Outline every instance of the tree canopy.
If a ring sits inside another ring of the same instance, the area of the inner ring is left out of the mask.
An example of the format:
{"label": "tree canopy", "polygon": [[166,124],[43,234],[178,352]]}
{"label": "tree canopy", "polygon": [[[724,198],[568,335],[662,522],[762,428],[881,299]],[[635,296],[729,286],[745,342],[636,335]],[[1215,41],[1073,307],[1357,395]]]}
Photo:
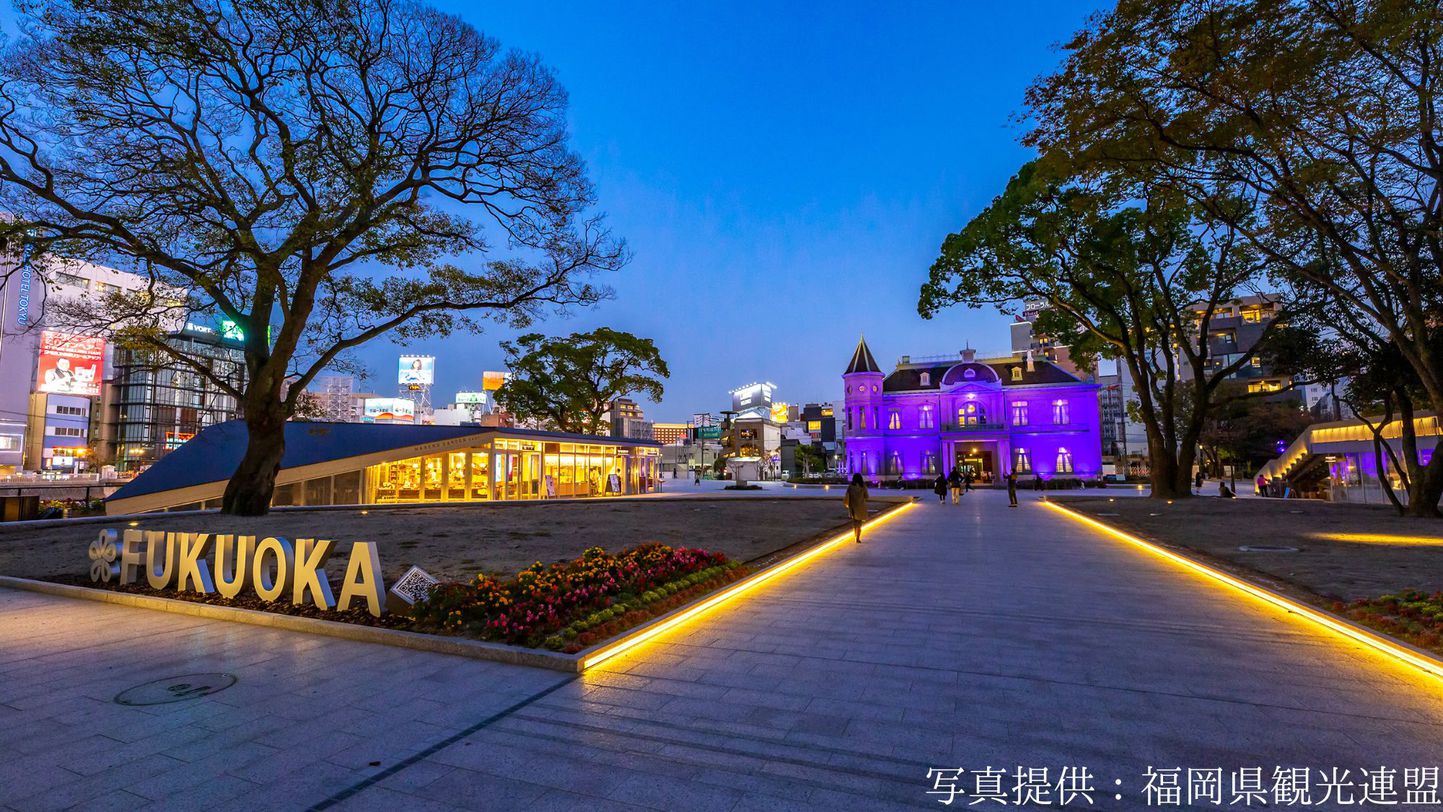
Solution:
{"label": "tree canopy", "polygon": [[[54,316],[78,330],[107,330],[189,366],[241,401],[251,442],[224,496],[225,510],[248,515],[267,511],[283,447],[280,427],[311,380],[348,350],[387,333],[403,339],[478,330],[487,319],[524,327],[549,308],[591,305],[609,293],[588,280],[589,272],[620,268],[627,254],[589,211],[594,196],[580,160],[567,146],[566,95],[552,73],[534,57],[510,51],[457,18],[409,0],[39,0],[20,4],[21,34],[0,53],[0,205],[16,219],[0,224],[0,240],[142,273],[152,281],[147,292],[77,302]],[[247,380],[243,391],[167,347],[161,336],[192,317],[232,320],[244,333]]]}
{"label": "tree canopy", "polygon": [[511,377],[496,394],[500,405],[519,419],[539,422],[542,426],[569,433],[598,434],[604,426],[602,419],[615,399],[640,394],[653,401],[661,401],[669,371],[652,340],[604,327],[553,339],[536,332],[502,343]]}

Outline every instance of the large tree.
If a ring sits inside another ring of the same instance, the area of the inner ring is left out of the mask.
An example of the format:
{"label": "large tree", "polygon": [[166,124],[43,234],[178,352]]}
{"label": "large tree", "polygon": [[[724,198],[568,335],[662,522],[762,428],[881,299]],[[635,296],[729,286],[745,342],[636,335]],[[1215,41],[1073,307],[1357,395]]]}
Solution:
{"label": "large tree", "polygon": [[[226,512],[251,515],[267,512],[284,448],[283,427],[310,381],[343,353],[386,333],[405,339],[479,329],[485,319],[525,326],[546,308],[593,304],[608,292],[586,281],[589,271],[619,268],[626,253],[587,212],[594,198],[580,160],[568,147],[564,91],[537,58],[504,50],[460,19],[407,0],[46,0],[20,3],[21,34],[0,56],[0,205],[16,219],[0,225],[0,238],[38,251],[89,258],[146,275],[154,282],[146,293],[73,302],[54,317],[79,329],[109,329],[197,371],[241,402],[250,440],[222,500]],[[165,333],[198,316],[232,321],[243,332],[247,378],[241,391],[163,341]],[[511,256],[491,259],[486,223],[495,227]]]}
{"label": "large tree", "polygon": [[603,429],[603,417],[614,400],[638,394],[659,402],[664,392],[663,379],[669,377],[669,369],[651,340],[605,327],[554,339],[533,332],[502,344],[511,376],[497,393],[498,403],[511,414],[560,431],[596,435]]}
{"label": "large tree", "polygon": [[[1425,406],[1443,414],[1443,361],[1430,335],[1443,318],[1443,152],[1438,89],[1443,79],[1443,7],[1428,0],[1120,0],[1114,10],[1096,17],[1066,45],[1069,54],[1060,70],[1034,84],[1027,103],[1037,126],[1027,141],[1045,151],[1065,152],[1074,160],[1177,191],[1225,219],[1233,214],[1217,201],[1239,196],[1257,203],[1237,229],[1291,277],[1353,312],[1391,345],[1417,378]],[[1415,515],[1438,515],[1437,496],[1408,508]],[[1443,455],[1433,455],[1430,478],[1443,477]]]}
{"label": "large tree", "polygon": [[1234,230],[1181,201],[1160,195],[1145,201],[1136,189],[1075,175],[1068,163],[1039,160],[1025,165],[990,206],[945,241],[919,298],[919,312],[928,319],[951,304],[1013,308],[1028,298],[1046,303],[1033,329],[1069,344],[1074,357],[1114,358],[1133,380],[1137,397],[1134,410],[1147,433],[1152,495],[1157,498],[1187,498],[1199,439],[1223,382],[1247,366],[1283,319],[1270,321],[1252,347],[1227,351],[1213,345],[1212,326],[1219,309],[1241,295],[1258,292],[1250,286],[1263,276],[1266,264]]}

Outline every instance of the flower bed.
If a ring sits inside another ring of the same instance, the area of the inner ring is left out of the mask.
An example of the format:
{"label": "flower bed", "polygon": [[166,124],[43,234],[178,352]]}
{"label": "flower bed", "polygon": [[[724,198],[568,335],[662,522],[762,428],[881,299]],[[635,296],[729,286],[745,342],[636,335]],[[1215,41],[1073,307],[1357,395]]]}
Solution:
{"label": "flower bed", "polygon": [[1394,594],[1336,605],[1335,609],[1346,616],[1420,647],[1443,653],[1443,592],[1429,594],[1415,589]]}
{"label": "flower bed", "polygon": [[546,566],[538,562],[507,581],[481,575],[469,582],[440,583],[411,612],[419,626],[510,644],[573,652],[612,636],[745,575],[746,568],[718,553],[653,544],[644,545],[612,555],[599,548],[590,548],[575,560]]}

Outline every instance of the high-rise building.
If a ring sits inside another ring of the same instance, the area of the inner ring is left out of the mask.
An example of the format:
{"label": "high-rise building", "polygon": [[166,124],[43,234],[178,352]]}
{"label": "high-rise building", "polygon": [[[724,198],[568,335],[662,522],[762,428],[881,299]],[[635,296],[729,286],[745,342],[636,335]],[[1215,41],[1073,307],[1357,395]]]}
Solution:
{"label": "high-rise building", "polygon": [[690,427],[687,423],[674,423],[652,422],[652,439],[664,445],[678,444],[688,442]]}
{"label": "high-rise building", "polygon": [[[1209,321],[1207,337],[1209,352],[1206,370],[1209,374],[1234,363],[1243,355],[1254,349],[1268,327],[1278,316],[1280,309],[1275,297],[1264,295],[1250,295],[1222,303],[1216,307]],[[1229,379],[1245,386],[1250,393],[1279,392],[1286,398],[1302,400],[1302,392],[1292,388],[1292,377],[1276,373],[1260,355],[1253,355],[1248,364],[1230,375]],[[1183,366],[1183,380],[1191,380],[1191,368]],[[1197,328],[1201,326],[1199,312]]]}
{"label": "high-rise building", "polygon": [[603,418],[609,427],[611,437],[651,440],[653,433],[652,423],[645,420],[644,412],[636,402],[627,398],[619,398],[612,400]]}
{"label": "high-rise building", "polygon": [[131,292],[145,289],[147,283],[142,277],[89,263],[50,256],[42,263],[30,260],[26,250],[0,253],[0,475],[25,470],[79,471],[94,470],[103,459],[100,446],[104,431],[98,406],[110,366],[112,349],[103,337],[78,334],[56,328],[48,311],[51,300],[103,296],[116,291]]}
{"label": "high-rise building", "polygon": [[[109,403],[107,421],[114,426],[112,459],[119,472],[143,469],[198,434],[203,428],[243,416],[236,398],[202,373],[162,352],[121,348],[115,352],[114,394]],[[236,390],[243,390],[246,380],[244,337],[232,328],[220,328],[191,321],[164,340],[173,351],[205,367]]]}

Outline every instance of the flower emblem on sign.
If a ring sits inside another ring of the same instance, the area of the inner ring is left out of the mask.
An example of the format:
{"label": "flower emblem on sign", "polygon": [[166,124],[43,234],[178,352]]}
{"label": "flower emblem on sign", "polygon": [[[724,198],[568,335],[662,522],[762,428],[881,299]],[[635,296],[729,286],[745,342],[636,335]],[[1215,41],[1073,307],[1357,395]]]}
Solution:
{"label": "flower emblem on sign", "polygon": [[115,534],[111,533],[102,533],[100,537],[90,543],[88,550],[88,557],[90,561],[90,576],[93,582],[107,583],[119,575],[119,566],[116,561],[118,555]]}

